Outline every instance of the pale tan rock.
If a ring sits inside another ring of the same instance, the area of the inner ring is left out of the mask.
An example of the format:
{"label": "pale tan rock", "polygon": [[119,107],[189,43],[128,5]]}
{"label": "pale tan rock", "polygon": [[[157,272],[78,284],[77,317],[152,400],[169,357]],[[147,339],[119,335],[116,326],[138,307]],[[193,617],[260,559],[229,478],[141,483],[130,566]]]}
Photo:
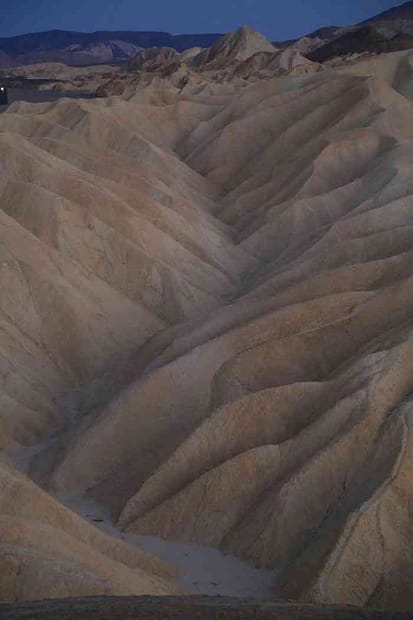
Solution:
{"label": "pale tan rock", "polygon": [[155,594],[165,594],[175,591],[171,574],[162,562],[107,536],[61,505],[29,481],[6,466],[0,464],[0,592],[2,601],[36,600],[46,598],[73,596],[81,592],[85,595],[98,594],[142,594],[151,591]]}
{"label": "pale tan rock", "polygon": [[235,62],[237,63],[246,60],[258,52],[274,52],[275,48],[263,35],[249,27],[244,25],[235,31],[226,35],[219,39],[211,48],[201,51],[199,55],[193,59],[192,66],[204,70],[213,70],[225,68]]}

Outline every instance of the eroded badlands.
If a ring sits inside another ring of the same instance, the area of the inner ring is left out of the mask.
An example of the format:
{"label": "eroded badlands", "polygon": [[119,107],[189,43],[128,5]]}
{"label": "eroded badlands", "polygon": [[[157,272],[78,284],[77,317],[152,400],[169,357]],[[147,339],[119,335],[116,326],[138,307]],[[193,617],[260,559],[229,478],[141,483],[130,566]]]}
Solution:
{"label": "eroded badlands", "polygon": [[412,52],[367,57],[344,67],[247,83],[238,78],[221,84],[204,79],[177,89],[168,79],[154,81],[131,96],[12,105],[0,118],[1,333],[0,600],[10,601],[99,594],[167,594],[179,592],[172,569],[161,561],[98,530],[57,501],[57,494],[87,495],[106,507],[124,531],[220,548],[273,572],[273,596],[308,601],[406,608],[412,605],[413,417],[413,161]]}

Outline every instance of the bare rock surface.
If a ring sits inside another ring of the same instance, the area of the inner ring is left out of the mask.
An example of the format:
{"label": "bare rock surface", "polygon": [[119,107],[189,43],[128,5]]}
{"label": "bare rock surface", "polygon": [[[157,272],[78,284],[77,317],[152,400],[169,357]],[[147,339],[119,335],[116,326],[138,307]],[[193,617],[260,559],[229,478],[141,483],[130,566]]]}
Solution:
{"label": "bare rock surface", "polygon": [[222,37],[210,48],[201,52],[193,61],[194,66],[206,70],[227,68],[232,63],[246,60],[255,54],[261,52],[266,52],[273,53],[275,50],[274,46],[262,35],[258,32],[247,26],[242,26],[237,30]]}

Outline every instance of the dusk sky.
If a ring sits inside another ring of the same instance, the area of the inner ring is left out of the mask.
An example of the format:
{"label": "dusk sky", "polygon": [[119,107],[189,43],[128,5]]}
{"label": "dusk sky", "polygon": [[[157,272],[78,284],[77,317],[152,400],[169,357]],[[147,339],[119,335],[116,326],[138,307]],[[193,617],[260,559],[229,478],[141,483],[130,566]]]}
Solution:
{"label": "dusk sky", "polygon": [[302,35],[324,25],[345,25],[363,20],[389,8],[402,4],[395,0],[293,0],[89,0],[0,0],[0,36],[12,36],[16,34],[54,29],[86,31],[103,30],[158,30],[176,33],[227,32],[245,23],[257,29],[272,39],[290,38]]}

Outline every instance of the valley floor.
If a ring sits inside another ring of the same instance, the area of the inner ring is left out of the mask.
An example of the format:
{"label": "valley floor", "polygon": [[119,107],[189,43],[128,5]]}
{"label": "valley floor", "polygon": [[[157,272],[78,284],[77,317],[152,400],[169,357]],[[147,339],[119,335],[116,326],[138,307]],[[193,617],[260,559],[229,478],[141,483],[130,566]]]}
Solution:
{"label": "valley floor", "polygon": [[158,537],[129,534],[121,531],[116,525],[106,509],[87,497],[71,497],[57,496],[57,500],[74,511],[92,524],[112,536],[117,537],[128,544],[133,545],[164,560],[167,564],[175,569],[179,587],[185,592],[191,595],[201,595],[264,599],[272,599],[273,574],[269,571],[259,570],[238,558],[215,549],[188,543],[169,541]]}

